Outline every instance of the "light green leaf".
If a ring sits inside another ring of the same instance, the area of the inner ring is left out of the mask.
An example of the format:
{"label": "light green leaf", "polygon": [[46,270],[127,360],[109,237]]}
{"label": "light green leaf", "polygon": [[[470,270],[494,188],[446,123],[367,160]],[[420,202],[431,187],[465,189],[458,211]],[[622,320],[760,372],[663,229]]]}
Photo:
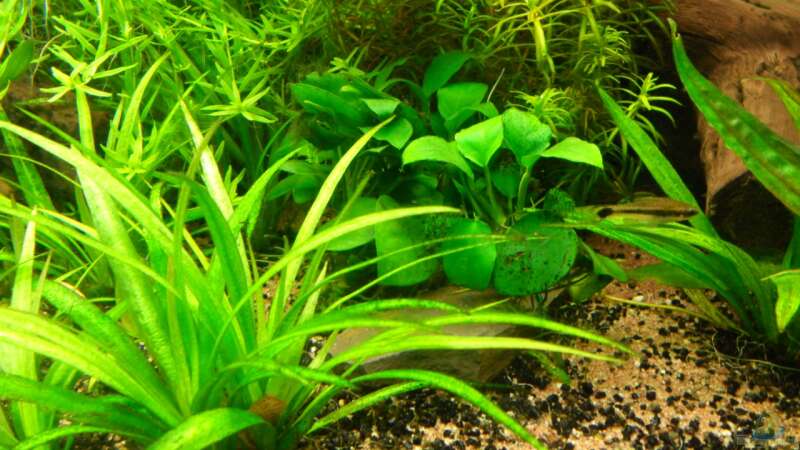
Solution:
{"label": "light green leaf", "polygon": [[[646,132],[633,120],[627,116],[625,112],[604,89],[598,87],[598,92],[606,109],[617,126],[623,138],[630,144],[665,194],[671,198],[692,205],[699,211],[702,211],[695,198],[673,167]],[[690,220],[691,224],[709,236],[718,236],[708,217],[702,213]]]}
{"label": "light green leaf", "polygon": [[459,151],[468,159],[474,162],[481,167],[487,167],[492,157],[502,144],[503,140],[503,123],[502,116],[497,116],[474,125],[461,131],[456,134],[455,138]]}
{"label": "light green leaf", "polygon": [[34,44],[32,40],[26,40],[19,43],[9,55],[3,61],[3,63],[0,67],[0,91],[4,89],[7,83],[16,79],[26,71],[34,56]]}
{"label": "light green leaf", "polygon": [[712,128],[719,133],[726,147],[735,153],[758,180],[778,199],[795,214],[800,215],[800,147],[786,140],[771,130],[736,101],[726,95],[694,67],[684,49],[682,39],[678,36],[673,39],[673,52],[676,68],[689,96]]}
{"label": "light green leaf", "polygon": [[463,118],[462,122],[471,115],[479,108],[484,97],[488,91],[488,86],[482,83],[467,82],[463,83],[457,83],[444,87],[437,92],[437,107],[439,112],[445,119],[449,120],[454,119],[461,111],[467,110],[467,116]]}
{"label": "light green leaf", "polygon": [[556,158],[578,163],[588,164],[603,170],[602,156],[598,146],[575,137],[567,137],[567,138],[541,153],[542,157]]}
{"label": "light green leaf", "polygon": [[518,162],[525,167],[530,168],[535,160],[535,156],[542,152],[549,146],[552,135],[552,131],[549,126],[541,122],[534,114],[514,108],[510,108],[503,113],[503,120],[504,136],[508,146],[516,157]]}
{"label": "light green leaf", "polygon": [[523,440],[538,450],[545,450],[546,446],[529,433],[526,429],[499,407],[493,403],[476,389],[456,378],[434,372],[417,370],[393,370],[379,372],[356,378],[355,382],[363,382],[377,380],[398,379],[424,382],[435,387],[451,393],[481,409],[484,413],[512,431]]}
{"label": "light green leaf", "polygon": [[380,120],[384,120],[394,113],[400,103],[400,101],[394,98],[362,98],[362,100],[372,112],[376,114]]}
{"label": "light green leaf", "polygon": [[800,131],[800,93],[788,83],[786,81],[775,79],[764,79],[772,88],[780,98],[793,120],[797,129]]}
{"label": "light green leaf", "polygon": [[471,178],[473,178],[473,173],[469,165],[458,152],[456,145],[452,142],[448,142],[437,136],[424,136],[411,142],[403,152],[402,158],[404,165],[422,161],[438,161],[448,163],[456,167],[465,173]]}
{"label": "light green leaf", "polygon": [[768,278],[776,285],[778,292],[778,297],[775,309],[777,324],[779,332],[783,332],[795,316],[800,308],[800,270],[792,270],[778,273]]}
{"label": "light green leaf", "polygon": [[223,439],[264,421],[260,417],[247,411],[233,408],[219,408],[194,415],[167,433],[147,449],[150,450],[202,450]]}
{"label": "light green leaf", "polygon": [[[394,148],[401,149],[406,144],[413,134],[413,126],[406,118],[397,118],[375,134],[375,139],[389,142]],[[362,128],[363,133],[370,130]]]}

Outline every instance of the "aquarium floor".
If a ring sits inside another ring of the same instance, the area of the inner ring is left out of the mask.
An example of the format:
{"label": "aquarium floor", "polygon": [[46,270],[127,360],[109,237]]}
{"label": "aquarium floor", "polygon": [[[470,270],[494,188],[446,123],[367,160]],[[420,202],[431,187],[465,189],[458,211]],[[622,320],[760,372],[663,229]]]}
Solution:
{"label": "aquarium floor", "polygon": [[[707,323],[684,314],[661,309],[626,307],[599,296],[571,314],[566,321],[591,328],[628,345],[638,354],[619,365],[570,357],[565,362],[572,379],[570,386],[551,380],[532,358],[520,356],[492,384],[502,385],[488,390],[490,397],[552,449],[705,448],[800,448],[800,374],[764,362],[765,357],[777,361],[760,346],[729,332],[716,330]],[[401,397],[356,415],[303,442],[303,449],[455,449],[515,450],[530,448],[476,409],[437,391],[423,391]],[[603,293],[644,303],[692,307],[679,291],[648,282],[636,284],[611,284]],[[629,267],[654,261],[651,257],[615,243],[597,239],[593,246]],[[578,348],[594,352],[603,350],[597,345],[579,342]],[[770,425],[775,430],[773,439],[766,439]]]}

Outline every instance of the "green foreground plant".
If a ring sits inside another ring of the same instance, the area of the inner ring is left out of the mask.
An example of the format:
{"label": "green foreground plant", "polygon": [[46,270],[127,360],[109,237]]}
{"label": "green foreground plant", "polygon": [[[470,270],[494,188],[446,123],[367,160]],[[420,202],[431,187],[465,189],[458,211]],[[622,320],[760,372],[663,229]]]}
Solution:
{"label": "green foreground plant", "polygon": [[[796,355],[800,349],[800,322],[793,320],[800,305],[800,298],[797,294],[800,281],[796,256],[798,237],[797,225],[783,264],[784,271],[757,262],[743,250],[719,238],[709,220],[702,213],[691,221],[692,226],[676,225],[636,228],[604,224],[588,227],[591,231],[637,246],[661,259],[667,266],[645,269],[648,275],[686,288],[692,300],[712,322],[720,326],[739,329],[774,346],[784,346],[789,356]],[[775,134],[732,99],[726,96],[694,68],[687,56],[680,37],[676,35],[672,44],[677,70],[694,103],[722,138],[726,146],[735,152],[758,179],[796,215],[800,211],[800,176],[800,149]],[[622,136],[637,152],[666,194],[675,199],[698,205],[677,174],[655,145],[639,127],[625,116],[622,111],[603,90],[598,89],[603,101],[619,127]],[[782,82],[769,81],[780,95],[796,122],[800,125],[800,97]],[[714,290],[727,301],[736,316],[737,321],[728,318],[709,302],[701,288]]]}
{"label": "green foreground plant", "polygon": [[[410,299],[377,300],[320,309],[320,289],[331,281],[324,263],[325,245],[343,235],[416,215],[456,212],[452,209],[435,205],[373,212],[318,231],[320,221],[345,172],[365,146],[392,118],[367,131],[339,160],[324,181],[291,246],[281,258],[261,272],[250,249],[247,222],[264,198],[267,185],[294,153],[285,156],[257,178],[243,196],[236,195],[218,169],[210,142],[215,126],[202,133],[189,107],[182,103],[178,107],[193,144],[189,166],[182,174],[155,173],[160,184],[135,186],[112,164],[97,157],[90,104],[86,96],[76,95],[79,139],[60,133],[68,146],[2,119],[0,128],[25,140],[74,168],[82,202],[81,222],[52,209],[18,203],[5,196],[0,199],[0,210],[11,233],[15,262],[11,301],[0,309],[0,339],[6,356],[0,370],[0,396],[11,402],[8,415],[0,414],[0,448],[40,448],[81,433],[116,433],[157,449],[204,448],[208,446],[290,449],[304,436],[353,412],[400,393],[429,386],[445,390],[473,403],[536,448],[544,447],[519,424],[464,382],[441,374],[417,370],[394,370],[353,377],[358,361],[378,355],[409,350],[506,348],[560,352],[613,362],[612,357],[530,339],[455,337],[443,333],[439,328],[453,324],[511,323],[589,339],[627,352],[626,347],[599,336],[538,317],[487,310],[465,312],[445,303]],[[356,326],[386,329],[381,334],[330,359],[327,353],[338,331]],[[345,407],[315,420],[334,396],[366,382],[401,380],[364,396]],[[78,281],[104,265],[110,275],[111,298],[89,298],[77,284],[66,282],[79,272]],[[433,309],[443,314],[421,322],[384,319],[374,313],[406,308]],[[66,242],[68,251],[79,251],[86,263],[54,270],[49,261],[63,259],[56,244]],[[301,361],[309,337],[329,334],[323,349],[306,364]],[[85,394],[72,391],[82,376],[101,383],[113,392],[103,395],[90,387]],[[139,130],[137,101],[124,117]],[[270,299],[262,293],[265,284],[277,278],[278,288]],[[195,235],[200,228],[214,245],[205,251]],[[349,370],[339,371],[345,362],[353,364]],[[119,139],[113,128],[107,140]],[[38,248],[50,250],[37,256]]]}

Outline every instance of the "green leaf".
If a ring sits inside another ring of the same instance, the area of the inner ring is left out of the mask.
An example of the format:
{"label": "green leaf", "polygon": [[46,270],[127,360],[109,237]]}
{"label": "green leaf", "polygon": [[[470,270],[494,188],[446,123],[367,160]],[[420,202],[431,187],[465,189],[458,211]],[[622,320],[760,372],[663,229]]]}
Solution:
{"label": "green leaf", "polygon": [[447,120],[454,119],[458,115],[466,110],[467,114],[461,121],[462,122],[471,116],[481,104],[484,97],[488,91],[488,85],[482,83],[466,82],[464,83],[457,83],[444,87],[437,92],[437,107],[440,114]]}
{"label": "green leaf", "polygon": [[96,398],[79,394],[71,390],[34,381],[8,374],[0,373],[0,395],[3,399],[33,403],[46,407],[51,410],[70,414],[75,420],[112,429],[115,433],[134,437],[145,440],[152,439],[164,432],[162,426],[158,421],[144,416],[117,397],[113,398],[106,397]]}
{"label": "green leaf", "polygon": [[[382,259],[377,264],[378,275],[382,276],[398,268],[416,261],[424,256],[424,250],[418,247],[403,251],[405,249],[421,243],[422,230],[418,221],[410,220],[398,220],[375,225],[375,240],[377,255],[383,256],[393,252],[399,252]],[[436,269],[436,261],[428,260],[398,272],[383,280],[381,284],[395,286],[407,286],[416,284],[427,280]],[[378,201],[379,210],[384,211],[394,209],[398,207],[397,203],[388,196],[381,196]]]}
{"label": "green leaf", "polygon": [[794,270],[777,273],[768,278],[776,285],[778,293],[778,298],[775,307],[775,312],[777,320],[777,324],[779,332],[783,332],[795,316],[800,308],[800,270]]}
{"label": "green leaf", "polygon": [[459,151],[468,159],[474,162],[481,167],[487,167],[492,157],[502,144],[503,140],[503,124],[502,115],[476,124],[457,133],[455,138]]}
{"label": "green leaf", "polygon": [[530,168],[535,160],[534,157],[543,151],[549,146],[552,135],[552,131],[550,127],[540,122],[534,114],[514,108],[510,108],[503,113],[503,122],[504,136],[507,144],[516,157],[518,162],[526,168]]}
{"label": "green leaf", "polygon": [[734,100],[727,96],[708,80],[693,66],[686,53],[680,36],[673,39],[673,53],[677,71],[691,99],[712,128],[718,132],[726,146],[742,159],[743,163],[764,186],[795,214],[800,214],[800,148],[779,136],[746,110]]}
{"label": "green leaf", "polygon": [[603,169],[602,155],[597,145],[585,141],[575,137],[568,137],[557,144],[542,152],[541,157],[557,158],[577,163],[587,164],[598,168]]}
{"label": "green leaf", "polygon": [[34,56],[34,44],[32,40],[26,40],[19,43],[3,61],[3,63],[0,67],[0,92],[4,89],[6,84],[16,79],[26,71]]}
{"label": "green leaf", "polygon": [[424,382],[434,387],[445,390],[474,405],[480,409],[487,415],[511,430],[519,437],[538,450],[543,450],[547,447],[529,433],[526,428],[521,425],[477,390],[462,381],[452,377],[434,372],[417,370],[390,370],[367,375],[354,379],[355,382],[364,382],[378,380],[397,379]]}
{"label": "green leaf", "polygon": [[305,108],[314,112],[330,114],[347,126],[355,128],[369,124],[371,116],[370,111],[363,103],[350,102],[348,99],[337,94],[313,85],[303,83],[299,83],[292,86],[291,90],[298,102]]}
{"label": "green leaf", "polygon": [[607,276],[623,282],[628,282],[628,275],[622,267],[617,262],[610,258],[596,252],[592,248],[585,244],[583,244],[583,248],[590,257],[593,265],[593,272],[598,275]]}
{"label": "green leaf", "polygon": [[459,236],[480,235],[484,236],[445,241],[442,246],[443,251],[453,250],[463,247],[482,244],[476,247],[463,250],[443,256],[443,267],[449,281],[455,284],[477,290],[489,288],[497,254],[494,242],[488,239],[487,235],[491,235],[492,231],[487,224],[479,220],[459,218],[454,220],[448,232],[448,236]]}
{"label": "green leaf", "polygon": [[67,425],[45,431],[29,438],[21,442],[12,449],[17,450],[31,450],[49,448],[45,445],[50,442],[64,438],[86,433],[98,434],[103,433],[112,433],[115,431],[107,428],[90,426],[74,425]]}
{"label": "green leaf", "polygon": [[459,153],[456,145],[452,142],[448,142],[437,136],[424,136],[411,142],[403,152],[402,157],[404,165],[422,161],[436,161],[448,163],[456,167],[473,179],[473,173],[469,165]]}
{"label": "green leaf", "polygon": [[362,98],[362,100],[366,105],[380,120],[384,120],[394,113],[400,103],[399,99],[391,98],[379,98],[375,99],[371,98]]}
{"label": "green leaf", "polygon": [[517,198],[519,185],[522,177],[521,169],[517,166],[513,165],[504,165],[491,171],[491,177],[493,184],[501,194],[508,198]]}
{"label": "green leaf", "polygon": [[219,408],[194,415],[167,433],[155,443],[148,447],[148,450],[202,450],[223,439],[233,435],[247,428],[264,422],[259,416],[244,410],[229,408]]}
{"label": "green leaf", "polygon": [[577,234],[572,229],[545,226],[557,222],[553,214],[546,211],[536,211],[525,216],[507,232],[511,240],[498,244],[495,271],[495,289],[505,295],[522,296],[544,291],[553,286],[568,273],[576,257],[578,244]]}
{"label": "green leaf", "polygon": [[424,75],[422,88],[425,97],[429,98],[449,81],[472,56],[464,52],[456,51],[442,54],[434,58]]}
{"label": "green leaf", "polygon": [[800,131],[800,93],[789,84],[786,81],[774,79],[762,79],[770,85],[782,101],[793,120],[797,129]]}
{"label": "green leaf", "polygon": [[315,431],[326,427],[359,411],[381,402],[397,397],[402,394],[411,391],[424,388],[428,383],[414,382],[395,384],[359,397],[337,408],[332,412],[317,420],[314,423],[308,431],[309,434]]}
{"label": "green leaf", "polygon": [[[247,290],[248,280],[243,261],[239,253],[236,238],[231,231],[225,218],[208,191],[196,183],[191,182],[190,186],[194,194],[194,198],[203,212],[214,246],[214,258],[220,260],[225,283],[231,298],[242,298]],[[244,308],[239,315],[239,324],[248,338],[254,336],[255,319],[253,313],[254,308]]]}
{"label": "green leaf", "polygon": [[[665,194],[671,198],[694,206],[698,211],[702,211],[693,195],[670,163],[643,129],[623,111],[623,110],[602,88],[598,87],[598,92],[605,107],[612,119],[619,129],[622,136],[631,146],[635,151]],[[691,224],[709,236],[718,236],[708,217],[703,214],[699,214],[690,220]]]}
{"label": "green leaf", "polygon": [[[394,148],[401,149],[406,144],[413,134],[413,126],[406,118],[397,118],[380,130],[375,135],[375,139],[389,142]],[[369,129],[361,129],[365,132]]]}
{"label": "green leaf", "polygon": [[[328,250],[335,251],[346,251],[366,244],[374,239],[374,228],[366,228],[343,235],[335,239],[328,244]],[[345,221],[359,217],[367,214],[376,212],[377,208],[377,199],[370,197],[359,197],[347,211],[338,218],[341,221]],[[324,226],[320,229],[325,229],[329,226]]]}
{"label": "green leaf", "polygon": [[651,280],[671,286],[687,289],[708,289],[710,286],[706,283],[687,273],[680,268],[668,263],[655,263],[638,267],[628,272],[628,275],[633,279],[639,281]]}

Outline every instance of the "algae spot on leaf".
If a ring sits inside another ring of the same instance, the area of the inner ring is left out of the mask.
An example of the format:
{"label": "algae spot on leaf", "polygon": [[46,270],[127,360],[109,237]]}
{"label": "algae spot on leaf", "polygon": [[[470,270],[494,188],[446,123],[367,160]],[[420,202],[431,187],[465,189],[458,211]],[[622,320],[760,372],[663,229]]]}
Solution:
{"label": "algae spot on leaf", "polygon": [[509,230],[510,237],[519,237],[497,245],[497,259],[495,269],[495,287],[498,292],[505,295],[522,296],[544,291],[553,286],[567,274],[572,266],[577,255],[578,243],[577,234],[570,228],[549,227],[545,225],[558,222],[558,217],[547,211],[536,211],[525,216]]}

